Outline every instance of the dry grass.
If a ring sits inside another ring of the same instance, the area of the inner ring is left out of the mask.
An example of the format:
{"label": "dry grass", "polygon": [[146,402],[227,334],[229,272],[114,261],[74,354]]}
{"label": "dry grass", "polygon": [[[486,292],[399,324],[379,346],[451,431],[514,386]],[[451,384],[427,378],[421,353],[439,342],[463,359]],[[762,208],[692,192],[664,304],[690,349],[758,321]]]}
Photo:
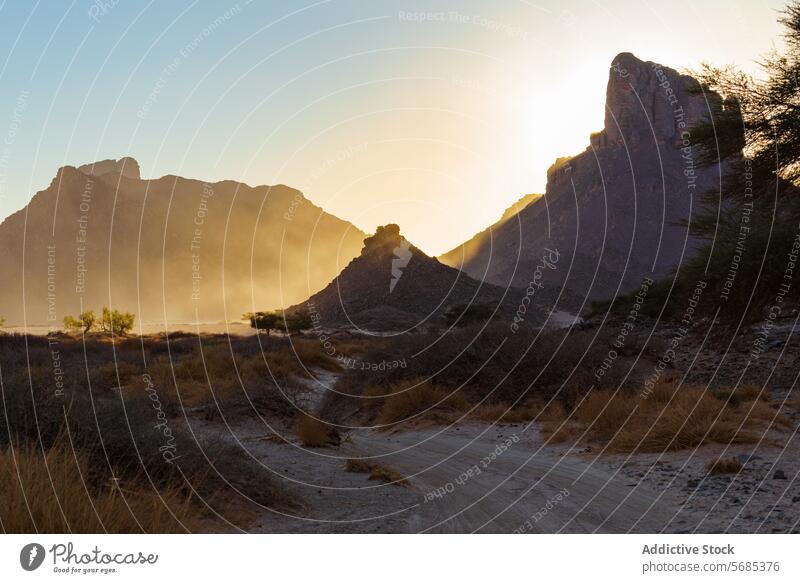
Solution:
{"label": "dry grass", "polygon": [[373,464],[362,459],[355,458],[351,458],[346,460],[345,465],[345,471],[353,473],[368,473],[372,471]]}
{"label": "dry grass", "polygon": [[118,485],[109,484],[104,488],[92,492],[92,487],[83,485],[90,471],[88,459],[63,445],[57,445],[44,454],[33,445],[13,449],[0,450],[0,525],[5,533],[100,533],[178,533],[197,530],[201,520],[200,512],[188,496],[177,488],[161,488],[157,493],[135,481],[122,482]]}
{"label": "dry grass", "polygon": [[369,473],[369,480],[378,480],[383,482],[405,487],[410,487],[410,483],[408,482],[407,478],[392,468],[373,462],[369,462],[362,459],[351,459],[346,459],[345,468],[346,471],[356,473]]}
{"label": "dry grass", "polygon": [[307,447],[322,447],[328,445],[334,445],[338,442],[335,429],[319,420],[306,415],[299,415],[296,425],[296,432],[302,444]]}
{"label": "dry grass", "polygon": [[733,392],[734,398],[728,399],[729,394],[721,395],[719,391],[713,393],[701,387],[680,387],[670,382],[661,382],[647,397],[620,391],[602,390],[591,393],[579,405],[568,422],[565,410],[563,418],[553,417],[545,425],[545,430],[554,441],[566,441],[585,431],[590,439],[606,443],[609,451],[632,452],[659,452],[696,447],[705,443],[753,443],[758,441],[770,427],[789,424],[788,420],[780,415],[751,388]]}
{"label": "dry grass", "polygon": [[800,411],[800,392],[796,392],[796,393],[791,395],[787,400],[786,404],[797,411]]}
{"label": "dry grass", "polygon": [[438,388],[426,381],[415,380],[395,384],[390,387],[388,391],[381,389],[383,393],[392,393],[384,399],[382,407],[376,420],[378,424],[387,425],[406,421],[412,418],[424,416],[427,420],[440,421],[447,421],[451,419],[454,413],[466,411],[470,407],[469,403],[462,393],[454,392],[450,393]]}
{"label": "dry grass", "polygon": [[729,458],[719,458],[708,463],[706,469],[709,475],[732,474],[738,473],[742,470],[743,466],[739,460],[733,456]]}
{"label": "dry grass", "polygon": [[383,482],[405,487],[411,486],[405,477],[394,469],[380,465],[375,465],[370,473],[369,480],[378,480]]}
{"label": "dry grass", "polygon": [[522,405],[518,405],[513,407],[506,403],[502,403],[483,405],[476,408],[470,413],[470,417],[489,423],[525,423],[535,419],[540,412],[542,408],[540,404],[534,402],[530,402]]}

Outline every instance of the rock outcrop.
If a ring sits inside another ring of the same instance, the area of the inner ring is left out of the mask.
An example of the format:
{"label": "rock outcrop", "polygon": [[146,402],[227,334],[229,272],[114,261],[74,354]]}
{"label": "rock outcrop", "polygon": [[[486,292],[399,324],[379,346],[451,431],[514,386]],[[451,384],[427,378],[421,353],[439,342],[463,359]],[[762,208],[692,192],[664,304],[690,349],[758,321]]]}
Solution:
{"label": "rock outcrop", "polygon": [[101,176],[109,174],[119,174],[128,179],[137,180],[141,179],[139,163],[131,157],[124,157],[118,160],[110,159],[87,164],[79,167],[78,170],[86,174],[96,176]]}
{"label": "rock outcrop", "polygon": [[507,295],[513,295],[516,302],[519,298],[519,290],[508,290],[486,283],[482,283],[455,269],[445,265],[421,251],[402,236],[397,225],[391,224],[377,229],[374,235],[365,239],[362,251],[326,288],[290,310],[304,308],[308,310],[317,328],[351,327],[367,331],[406,331],[436,323],[441,325],[444,314],[450,309],[476,305],[495,313],[498,318],[510,317],[513,307]]}
{"label": "rock outcrop", "polygon": [[699,154],[692,142],[691,128],[713,110],[708,104],[720,98],[714,93],[698,93],[698,81],[659,64],[641,61],[629,53],[621,53],[610,66],[604,129],[590,137],[590,145],[582,154],[557,160],[548,171],[545,195],[468,242],[441,257],[441,261],[494,284],[526,286],[545,248],[557,249],[565,259],[556,270],[547,271],[547,284],[562,287],[585,299],[606,298],[638,288],[643,278],[665,276],[698,247],[680,222],[689,219],[702,193],[720,179],[719,168],[698,168]]}

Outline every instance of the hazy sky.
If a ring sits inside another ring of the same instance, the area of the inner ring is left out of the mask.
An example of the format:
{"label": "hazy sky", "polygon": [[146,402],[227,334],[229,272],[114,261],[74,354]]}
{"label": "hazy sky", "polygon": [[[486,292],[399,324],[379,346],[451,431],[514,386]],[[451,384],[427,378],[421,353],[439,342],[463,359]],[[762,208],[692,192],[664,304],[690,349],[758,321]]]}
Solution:
{"label": "hazy sky", "polygon": [[62,1],[0,0],[0,218],[24,206],[33,194],[47,186],[59,166],[128,155],[138,158],[145,178],[173,174],[208,180],[234,179],[253,184],[285,183],[300,189],[316,204],[370,232],[379,224],[397,222],[412,241],[431,254],[446,251],[492,223],[504,209],[525,193],[543,191],[547,166],[558,156],[578,153],[587,146],[589,133],[601,128],[608,65],[622,50],[678,68],[695,67],[702,61],[753,68],[753,61],[780,41],[777,13],[785,2],[752,0],[674,1],[367,1],[271,2],[91,0]]}

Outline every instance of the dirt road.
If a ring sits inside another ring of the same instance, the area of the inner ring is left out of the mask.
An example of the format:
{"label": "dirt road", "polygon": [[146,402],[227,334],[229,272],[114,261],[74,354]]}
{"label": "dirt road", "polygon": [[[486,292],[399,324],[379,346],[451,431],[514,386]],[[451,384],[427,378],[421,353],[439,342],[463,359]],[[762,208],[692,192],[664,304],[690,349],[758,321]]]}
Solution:
{"label": "dirt road", "polygon": [[490,428],[484,424],[457,428],[422,430],[392,434],[366,433],[353,437],[355,451],[393,468],[408,476],[419,493],[419,505],[409,514],[409,530],[413,532],[657,532],[667,524],[672,516],[657,504],[651,506],[657,495],[632,481],[586,461],[561,457],[551,451],[537,451],[535,441],[517,433],[522,427]]}

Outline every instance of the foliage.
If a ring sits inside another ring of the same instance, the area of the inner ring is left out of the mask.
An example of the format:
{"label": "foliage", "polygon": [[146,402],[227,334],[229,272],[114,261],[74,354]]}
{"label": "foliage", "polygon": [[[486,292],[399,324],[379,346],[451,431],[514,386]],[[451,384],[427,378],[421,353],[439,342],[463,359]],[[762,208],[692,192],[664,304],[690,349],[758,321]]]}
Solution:
{"label": "foliage", "polygon": [[102,331],[116,335],[124,336],[128,334],[133,328],[135,316],[131,313],[112,310],[104,306],[102,312],[102,316],[100,322],[100,326]]}
{"label": "foliage", "polygon": [[312,328],[313,324],[310,313],[305,309],[298,309],[289,313],[285,312],[283,314],[283,319],[287,333],[291,334],[300,332]]}
{"label": "foliage", "polygon": [[311,328],[313,324],[310,314],[307,309],[298,309],[290,312],[282,310],[259,312],[251,312],[243,314],[243,319],[248,320],[253,328],[259,331],[266,331],[267,335],[273,330],[286,332],[288,334],[298,333]]}
{"label": "foliage", "polygon": [[[697,167],[718,167],[721,175],[716,187],[702,195],[698,209],[686,223],[702,247],[674,273],[652,288],[640,311],[649,316],[680,316],[686,308],[686,300],[701,281],[706,284],[695,313],[706,316],[717,314],[722,322],[754,321],[763,318],[766,309],[782,305],[786,299],[797,299],[797,285],[782,289],[796,260],[800,219],[800,198],[796,189],[800,175],[800,43],[800,3],[794,2],[785,9],[780,21],[785,27],[786,49],[784,55],[772,50],[762,61],[763,78],[756,79],[731,67],[716,68],[706,65],[693,74],[701,82],[695,92],[704,94],[709,110],[706,120],[692,127],[690,133]],[[592,305],[592,313],[625,310],[633,299],[634,292],[609,302],[597,302]],[[722,98],[715,98],[709,91],[717,92]]]}
{"label": "foliage", "polygon": [[64,327],[69,331],[76,332],[82,332],[85,334],[90,332],[96,327],[96,317],[94,311],[89,310],[81,313],[77,319],[71,316],[65,316],[63,320]]}
{"label": "foliage", "polygon": [[721,317],[757,319],[766,305],[774,303],[787,268],[787,257],[792,252],[800,218],[800,203],[797,196],[797,184],[800,179],[800,76],[800,2],[788,5],[780,19],[786,30],[786,49],[783,55],[774,50],[763,59],[764,79],[756,79],[731,67],[716,68],[705,65],[698,75],[703,93],[711,89],[723,96],[720,100],[709,100],[710,118],[691,130],[692,140],[701,150],[700,165],[717,166],[723,171],[720,186],[705,194],[702,209],[691,219],[691,234],[705,242],[704,248],[680,270],[672,297],[679,298],[699,280],[707,280],[708,288],[704,294],[723,307]]}
{"label": "foliage", "polygon": [[279,313],[273,311],[271,312],[248,312],[243,315],[243,319],[249,320],[250,326],[259,331],[265,331],[268,336],[271,330],[278,330],[282,319]]}

